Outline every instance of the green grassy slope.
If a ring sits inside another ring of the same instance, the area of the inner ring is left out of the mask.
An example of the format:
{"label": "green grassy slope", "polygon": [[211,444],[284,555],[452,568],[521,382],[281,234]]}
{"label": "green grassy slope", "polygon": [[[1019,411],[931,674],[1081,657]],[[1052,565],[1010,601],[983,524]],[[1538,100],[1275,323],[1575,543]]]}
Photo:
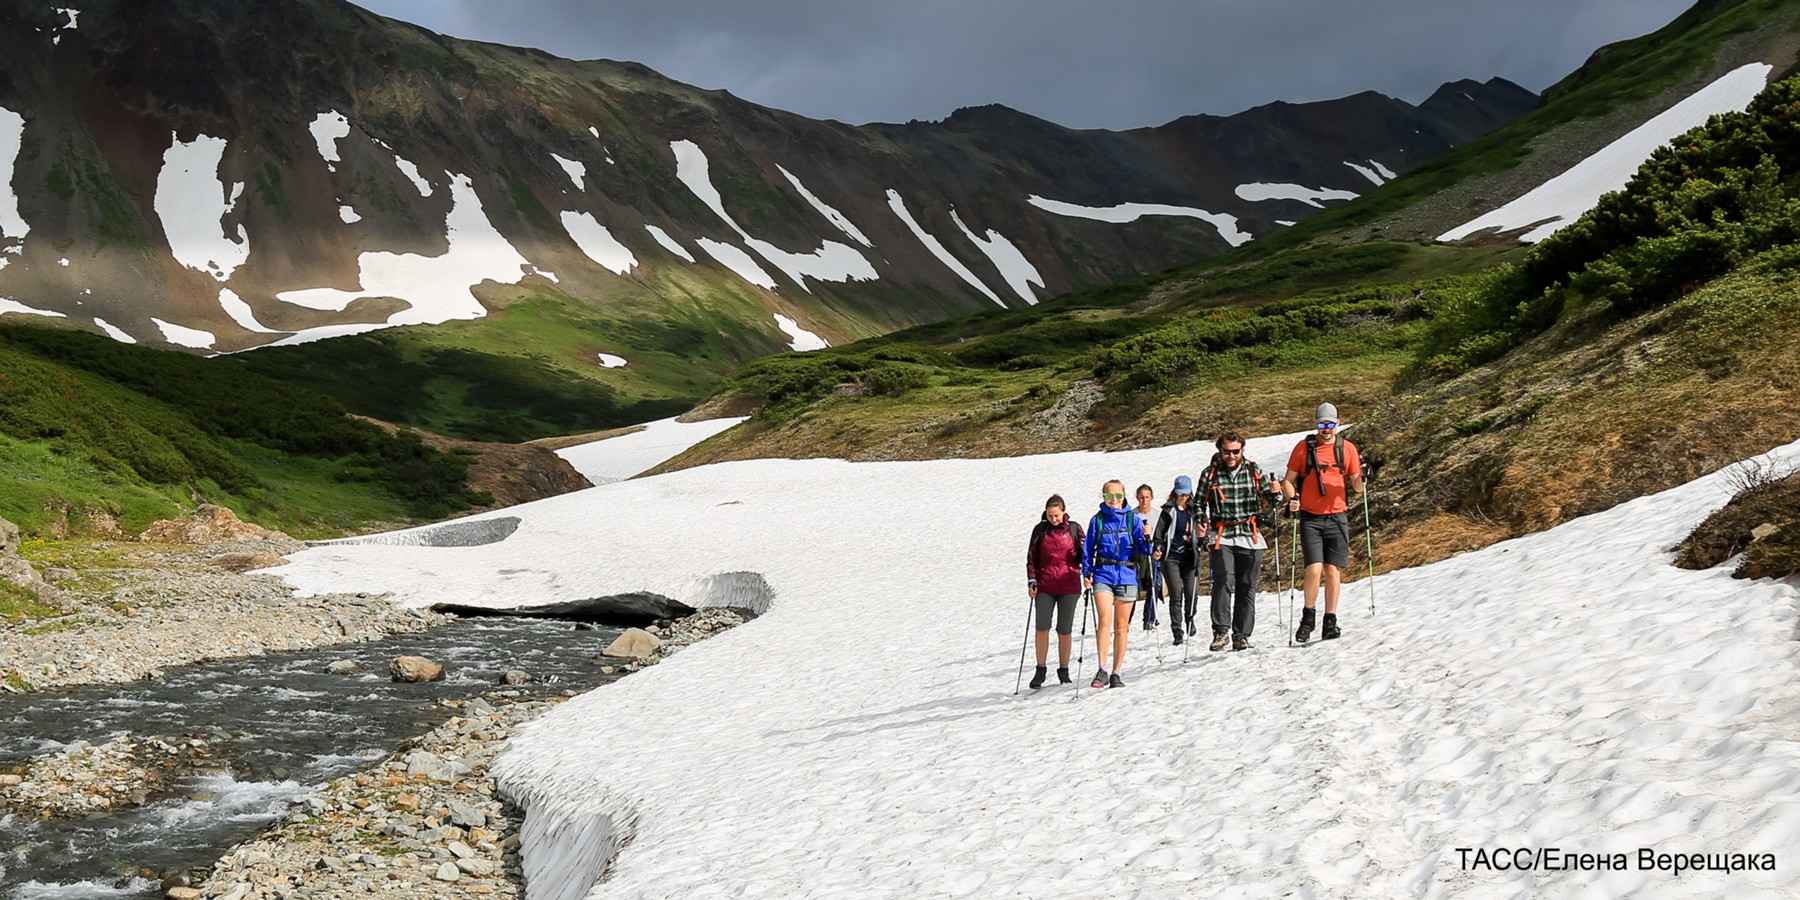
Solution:
{"label": "green grassy slope", "polygon": [[0,513],[33,535],[67,526],[77,531],[110,516],[129,534],[155,519],[180,514],[201,499],[228,505],[248,519],[302,536],[335,534],[377,521],[440,517],[480,501],[465,486],[467,459],[430,450],[413,435],[390,436],[378,427],[346,416],[335,400],[254,374],[233,359],[209,359],[127,345],[75,331],[0,325]]}

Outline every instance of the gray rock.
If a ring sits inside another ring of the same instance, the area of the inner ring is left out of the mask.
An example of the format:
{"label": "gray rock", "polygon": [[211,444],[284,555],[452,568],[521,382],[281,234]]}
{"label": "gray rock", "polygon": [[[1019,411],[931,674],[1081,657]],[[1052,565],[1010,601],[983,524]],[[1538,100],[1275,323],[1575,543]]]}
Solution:
{"label": "gray rock", "polygon": [[448,843],[447,848],[451,855],[458,859],[467,859],[475,855],[475,851],[471,848],[461,841],[452,841]]}
{"label": "gray rock", "polygon": [[658,637],[643,629],[633,628],[627,630],[601,652],[604,656],[616,658],[641,659],[650,657],[662,643]]}
{"label": "gray rock", "polygon": [[520,685],[532,683],[532,676],[525,672],[520,670],[509,670],[504,675],[501,682],[507,685]]}
{"label": "gray rock", "polygon": [[77,578],[77,573],[74,569],[66,567],[47,567],[42,574],[45,581],[54,583],[71,580]]}
{"label": "gray rock", "polygon": [[403,760],[406,773],[410,775],[426,775],[444,768],[445,762],[440,756],[423,750],[416,750],[406,755]]}
{"label": "gray rock", "polygon": [[450,820],[452,824],[466,828],[481,827],[486,825],[486,816],[478,810],[452,800],[448,805]]}
{"label": "gray rock", "polygon": [[473,858],[464,858],[456,861],[455,866],[463,872],[471,875],[484,876],[492,873],[494,869],[493,863],[489,860]]}
{"label": "gray rock", "polygon": [[17,525],[6,519],[0,517],[0,555],[9,556],[17,554],[21,541],[20,531]]}
{"label": "gray rock", "polygon": [[1772,523],[1764,523],[1752,529],[1751,534],[1753,542],[1766,540],[1781,531],[1780,527]]}
{"label": "gray rock", "polygon": [[359,671],[364,667],[357,661],[352,659],[341,659],[331,662],[326,669],[326,673],[334,675],[344,675]]}
{"label": "gray rock", "polygon": [[437,868],[432,877],[436,880],[448,882],[453,882],[459,880],[461,876],[461,873],[454,863],[446,862]]}
{"label": "gray rock", "polygon": [[444,678],[445,670],[442,665],[423,657],[413,656],[400,656],[390,662],[390,672],[394,681],[415,683],[440,681]]}

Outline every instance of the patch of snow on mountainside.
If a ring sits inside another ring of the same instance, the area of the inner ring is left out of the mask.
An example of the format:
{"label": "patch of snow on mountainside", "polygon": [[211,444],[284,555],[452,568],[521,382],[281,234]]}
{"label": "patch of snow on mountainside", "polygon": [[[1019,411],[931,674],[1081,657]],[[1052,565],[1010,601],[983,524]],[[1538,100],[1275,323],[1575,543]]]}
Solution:
{"label": "patch of snow on mountainside", "polygon": [[711,209],[744,240],[745,244],[771,264],[785,273],[804,290],[811,291],[804,280],[808,277],[823,281],[838,282],[875,280],[879,277],[872,265],[851,246],[835,241],[823,241],[819,250],[806,254],[785,251],[768,242],[751,236],[725,210],[721,195],[710,180],[709,162],[703,150],[691,141],[679,140],[670,143],[677,162],[677,176],[691,192]]}
{"label": "patch of snow on mountainside", "polygon": [[597,354],[600,365],[605,368],[622,368],[628,365],[628,361],[625,358],[612,354],[601,352]]}
{"label": "patch of snow on mountainside", "polygon": [[638,264],[631,250],[616,239],[592,214],[566,211],[560,214],[562,223],[571,238],[586,256],[603,267],[619,275],[625,275]]}
{"label": "patch of snow on mountainside", "polygon": [[228,237],[222,220],[233,211],[245,185],[239,181],[229,191],[218,175],[227,145],[227,140],[200,134],[191,142],[175,140],[165,154],[153,202],[176,260],[188,268],[209,273],[223,283],[248,259],[250,243],[241,226],[233,226]]}
{"label": "patch of snow on mountainside", "polygon": [[1506,232],[1536,225],[1518,239],[1531,244],[1549,236],[1590,210],[1605,193],[1622,189],[1650,155],[1675,137],[1702,124],[1715,114],[1742,111],[1765,86],[1773,67],[1763,63],[1751,63],[1733,70],[1522,196],[1439,236],[1438,241],[1456,241],[1488,229]]}
{"label": "patch of snow on mountainside", "polygon": [[222,288],[218,296],[222,308],[235,323],[251,332],[272,334],[285,333],[262,325],[255,317],[253,309],[233,291],[228,288]]}
{"label": "patch of snow on mountainside", "polygon": [[158,318],[152,317],[151,321],[159,328],[168,343],[196,349],[211,349],[217,340],[213,333],[168,322]]}
{"label": "patch of snow on mountainside", "polygon": [[1355,192],[1340,189],[1312,188],[1296,184],[1257,182],[1237,185],[1235,192],[1240,199],[1252,202],[1260,202],[1272,200],[1295,200],[1317,208],[1323,208],[1322,200],[1352,200],[1360,196]]}
{"label": "patch of snow on mountainside", "polygon": [[645,229],[660,245],[674,254],[690,263],[698,261],[693,255],[663,229],[654,225],[646,225]]}
{"label": "patch of snow on mountainside", "polygon": [[0,313],[11,313],[56,318],[66,318],[64,313],[54,311],[38,309],[6,297],[0,297]]}
{"label": "patch of snow on mountainside", "polygon": [[1238,228],[1238,218],[1229,214],[1215,213],[1203,209],[1163,204],[1125,203],[1103,208],[1089,207],[1030,195],[1027,200],[1031,205],[1056,215],[1120,224],[1129,223],[1145,216],[1171,216],[1195,218],[1211,223],[1230,246],[1236,247],[1248,242],[1253,236]]}
{"label": "patch of snow on mountainside", "polygon": [[952,210],[951,217],[963,234],[985,254],[1000,272],[1003,278],[1014,291],[1031,306],[1038,302],[1029,285],[1034,284],[1041,288],[1045,286],[1042,276],[1017,247],[996,230],[988,229],[985,238],[978,236],[965,224],[956,211]]}
{"label": "patch of snow on mountainside", "polygon": [[69,18],[67,24],[62,26],[60,30],[76,30],[78,27],[78,18],[81,13],[80,10],[73,8],[53,7],[54,11],[65,15]]}
{"label": "patch of snow on mountainside", "polygon": [[339,205],[339,214],[342,221],[347,224],[352,224],[361,220],[361,216],[349,205]]}
{"label": "patch of snow on mountainside", "polygon": [[1005,303],[933,235],[926,231],[913,216],[897,190],[888,189],[886,193],[890,209],[897,215],[928,250],[963,280],[1004,309]]}
{"label": "patch of snow on mountainside", "polygon": [[568,159],[552,152],[552,157],[567,174],[577,189],[585,191],[585,182],[587,175],[585,164],[575,160]]}
{"label": "patch of snow on mountainside", "polygon": [[[1014,693],[1028,602],[1020,556],[1047,493],[1062,492],[1086,525],[1105,478],[1162,485],[1203,465],[1211,446],[1191,443],[1144,450],[912,462],[758,459],[711,465],[566,494],[492,513],[522,520],[507,540],[450,549],[372,544],[311,547],[276,572],[304,593],[389,592],[405,607],[452,603],[507,608],[644,590],[696,604],[721,604],[720,578],[758,576],[767,613],[617,683],[568,700],[516,736],[492,767],[502,795],[525,809],[524,860],[535,890],[554,897],[1304,897],[1791,897],[1800,892],[1800,866],[1677,873],[1637,864],[1638,852],[1789,855],[1800,842],[1800,742],[1794,741],[1800,590],[1788,582],[1674,568],[1667,549],[1731,497],[1739,465],[1546,531],[1375,578],[1380,610],[1371,614],[1368,582],[1343,587],[1343,639],[1289,650],[1291,598],[1262,592],[1250,651],[1215,653],[1131,626],[1123,689],[1091,691],[1092,627],[1081,634],[1079,684]],[[1628,857],[1626,866],[1469,867],[1456,848],[1519,846]],[[1300,435],[1251,439],[1248,456],[1279,471]],[[953,624],[932,562],[960,561]],[[671,551],[671,535],[628,511],[651,511],[704,552]],[[1800,464],[1800,441],[1757,458],[1777,468]]]}
{"label": "patch of snow on mountainside", "polygon": [[841,212],[823,201],[815,195],[795,176],[783,167],[777,166],[778,170],[809,203],[829,221],[841,231],[864,246],[872,249],[873,245],[867,236],[844,216]]}
{"label": "patch of snow on mountainside", "polygon": [[1367,178],[1374,184],[1378,186],[1385,183],[1381,175],[1369,167],[1361,165],[1357,163],[1347,161],[1343,164],[1353,169]]}
{"label": "patch of snow on mountainside", "polygon": [[807,351],[824,349],[832,346],[826,339],[800,326],[796,320],[787,316],[777,313],[774,318],[779,328],[790,336],[789,347],[795,351]]}
{"label": "patch of snow on mountainside", "polygon": [[[491,224],[468,176],[459,174],[451,177],[452,207],[446,222],[448,249],[443,255],[434,257],[386,252],[365,252],[359,258],[361,290],[347,291],[328,287],[280,292],[279,300],[314,309],[342,312],[353,301],[367,297],[393,297],[411,304],[388,318],[385,325],[434,324],[450,320],[481,318],[487,310],[473,295],[472,288],[487,280],[510,284],[520,281],[530,264]],[[370,324],[364,331],[383,326]],[[299,342],[290,338],[282,343]]]}
{"label": "patch of snow on mountainside", "polygon": [[137,339],[102,318],[95,317],[92,322],[111,338],[121,343],[132,344],[138,343]]}
{"label": "patch of snow on mountainside", "polygon": [[335,171],[336,165],[341,159],[337,144],[339,140],[349,135],[351,129],[348,120],[341,114],[335,111],[318,114],[309,127],[321,157],[326,161],[328,169]]}
{"label": "patch of snow on mountainside", "polygon": [[704,238],[697,238],[696,243],[718,262],[754,286],[772,290],[776,287],[776,282],[747,252],[733,245]]}
{"label": "patch of snow on mountainside", "polygon": [[422,175],[416,164],[396,154],[396,165],[400,170],[414,185],[422,197],[429,197],[432,193],[432,186]]}
{"label": "patch of snow on mountainside", "polygon": [[25,122],[22,116],[4,107],[0,107],[0,247],[23,239],[29,233],[29,226],[23,219],[19,210],[18,199],[12,188],[16,160],[20,153]]}
{"label": "patch of snow on mountainside", "polygon": [[596,486],[628,479],[673,458],[693,446],[743,421],[745,416],[686,423],[672,418],[650,422],[640,431],[562,449],[555,452]]}
{"label": "patch of snow on mountainside", "polygon": [[1381,177],[1387,180],[1392,180],[1398,176],[1380,162],[1372,159],[1368,161],[1375,169]]}

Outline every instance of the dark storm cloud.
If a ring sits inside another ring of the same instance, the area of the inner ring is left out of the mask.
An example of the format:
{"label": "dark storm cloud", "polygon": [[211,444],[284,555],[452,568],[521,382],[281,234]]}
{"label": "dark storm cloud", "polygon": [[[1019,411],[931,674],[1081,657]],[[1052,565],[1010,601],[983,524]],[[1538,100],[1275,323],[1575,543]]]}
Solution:
{"label": "dark storm cloud", "polygon": [[857,122],[941,118],[957,107],[998,102],[1071,126],[1120,128],[1159,123],[1193,112],[1227,114],[1270,101],[1324,99],[1370,89],[1418,103],[1443,81],[1499,75],[1538,91],[1574,69],[1599,45],[1653,31],[1691,5],[1692,0],[1161,0],[906,0],[899,2],[818,0],[369,0],[364,6],[457,36],[540,48],[565,57],[627,59],[647,64],[672,78],[814,117]]}

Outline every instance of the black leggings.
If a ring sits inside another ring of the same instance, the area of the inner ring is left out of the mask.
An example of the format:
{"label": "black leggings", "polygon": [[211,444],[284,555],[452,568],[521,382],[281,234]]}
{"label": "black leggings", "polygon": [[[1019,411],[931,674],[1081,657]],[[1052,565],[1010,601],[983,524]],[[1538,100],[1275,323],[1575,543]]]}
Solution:
{"label": "black leggings", "polygon": [[1172,632],[1178,636],[1184,633],[1197,611],[1197,556],[1188,555],[1184,557],[1166,556],[1161,562]]}

